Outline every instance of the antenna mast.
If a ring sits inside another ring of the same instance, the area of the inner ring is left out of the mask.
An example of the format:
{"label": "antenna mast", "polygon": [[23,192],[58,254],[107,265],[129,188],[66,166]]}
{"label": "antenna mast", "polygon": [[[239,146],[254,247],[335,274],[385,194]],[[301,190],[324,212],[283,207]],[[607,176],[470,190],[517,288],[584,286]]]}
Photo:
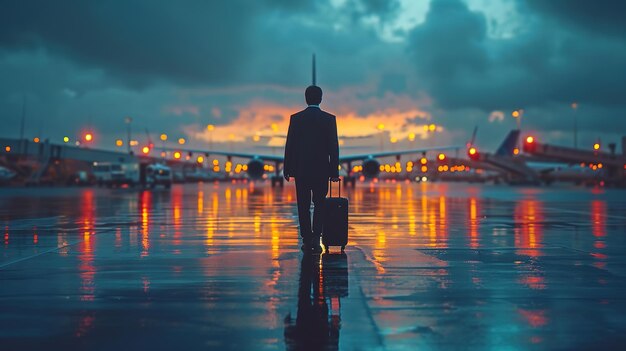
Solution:
{"label": "antenna mast", "polygon": [[313,54],[312,57],[312,85],[315,86],[316,86],[316,65],[315,54]]}

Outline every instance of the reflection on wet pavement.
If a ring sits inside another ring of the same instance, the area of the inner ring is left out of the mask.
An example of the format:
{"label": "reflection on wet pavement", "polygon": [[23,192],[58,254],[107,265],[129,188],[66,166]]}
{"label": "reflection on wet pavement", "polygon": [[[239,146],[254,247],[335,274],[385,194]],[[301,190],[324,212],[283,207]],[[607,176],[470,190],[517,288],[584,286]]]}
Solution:
{"label": "reflection on wet pavement", "polygon": [[243,184],[193,184],[175,186],[169,191],[147,191],[88,189],[1,189],[0,214],[3,236],[0,253],[0,344],[3,350],[80,349],[106,350],[117,349],[381,349],[619,349],[626,340],[626,299],[626,192],[620,190],[519,188],[442,184],[361,184],[346,194],[350,201],[350,240],[345,254],[303,255],[299,249],[294,187],[281,189]]}

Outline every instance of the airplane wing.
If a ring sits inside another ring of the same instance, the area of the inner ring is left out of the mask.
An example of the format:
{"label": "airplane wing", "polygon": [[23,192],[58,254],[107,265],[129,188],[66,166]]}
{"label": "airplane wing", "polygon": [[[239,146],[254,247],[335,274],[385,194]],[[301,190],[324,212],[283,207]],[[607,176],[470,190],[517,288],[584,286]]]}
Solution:
{"label": "airplane wing", "polygon": [[[450,146],[432,147],[415,149],[381,152],[377,152],[358,154],[347,155],[339,157],[339,162],[350,162],[363,160],[373,158],[385,157],[409,154],[425,153],[431,151],[457,150],[463,148],[463,146],[456,146]],[[156,149],[171,151],[187,152],[203,154],[252,159],[260,159],[266,161],[270,161],[282,163],[284,159],[284,155],[272,155],[256,153],[236,152],[202,150],[198,149],[176,148],[162,148],[156,147]]]}
{"label": "airplane wing", "polygon": [[362,160],[370,158],[374,158],[394,156],[401,155],[409,154],[424,153],[430,151],[456,150],[463,148],[462,146],[444,146],[440,147],[432,147],[416,149],[403,150],[382,152],[377,152],[360,154],[348,155],[339,157],[339,162],[349,162]]}
{"label": "airplane wing", "polygon": [[177,151],[181,152],[214,155],[243,158],[250,159],[261,159],[266,161],[283,162],[284,156],[282,155],[277,155],[257,154],[242,152],[232,152],[211,150],[207,150],[180,148],[166,148],[154,147],[158,150],[173,151]]}

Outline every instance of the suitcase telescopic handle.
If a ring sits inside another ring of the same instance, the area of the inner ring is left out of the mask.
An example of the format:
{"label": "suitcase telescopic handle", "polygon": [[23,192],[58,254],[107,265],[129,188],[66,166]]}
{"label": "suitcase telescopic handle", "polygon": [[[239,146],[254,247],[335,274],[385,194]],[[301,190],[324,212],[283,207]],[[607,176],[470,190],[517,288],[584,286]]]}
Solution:
{"label": "suitcase telescopic handle", "polygon": [[[332,197],[332,182],[329,177],[329,197]],[[341,184],[342,180],[340,179],[339,179],[338,183],[339,188],[338,193],[338,197],[341,197]]]}

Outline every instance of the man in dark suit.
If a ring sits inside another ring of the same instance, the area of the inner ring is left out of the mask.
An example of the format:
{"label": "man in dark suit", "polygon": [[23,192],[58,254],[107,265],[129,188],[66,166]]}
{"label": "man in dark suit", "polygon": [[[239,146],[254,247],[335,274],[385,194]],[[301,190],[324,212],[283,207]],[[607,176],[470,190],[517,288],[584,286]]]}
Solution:
{"label": "man in dark suit", "polygon": [[[310,250],[321,251],[320,242],[324,221],[324,202],[328,189],[328,181],[339,181],[338,174],[338,161],[339,153],[336,120],[335,116],[321,110],[319,106],[322,100],[322,90],[317,86],[313,85],[306,88],[305,97],[309,107],[291,116],[285,149],[284,166],[283,172],[285,178],[288,182],[291,177],[295,177],[300,229],[300,234],[304,243],[302,249],[306,251]],[[311,225],[311,215],[310,210],[311,198],[314,205],[313,225]]]}

